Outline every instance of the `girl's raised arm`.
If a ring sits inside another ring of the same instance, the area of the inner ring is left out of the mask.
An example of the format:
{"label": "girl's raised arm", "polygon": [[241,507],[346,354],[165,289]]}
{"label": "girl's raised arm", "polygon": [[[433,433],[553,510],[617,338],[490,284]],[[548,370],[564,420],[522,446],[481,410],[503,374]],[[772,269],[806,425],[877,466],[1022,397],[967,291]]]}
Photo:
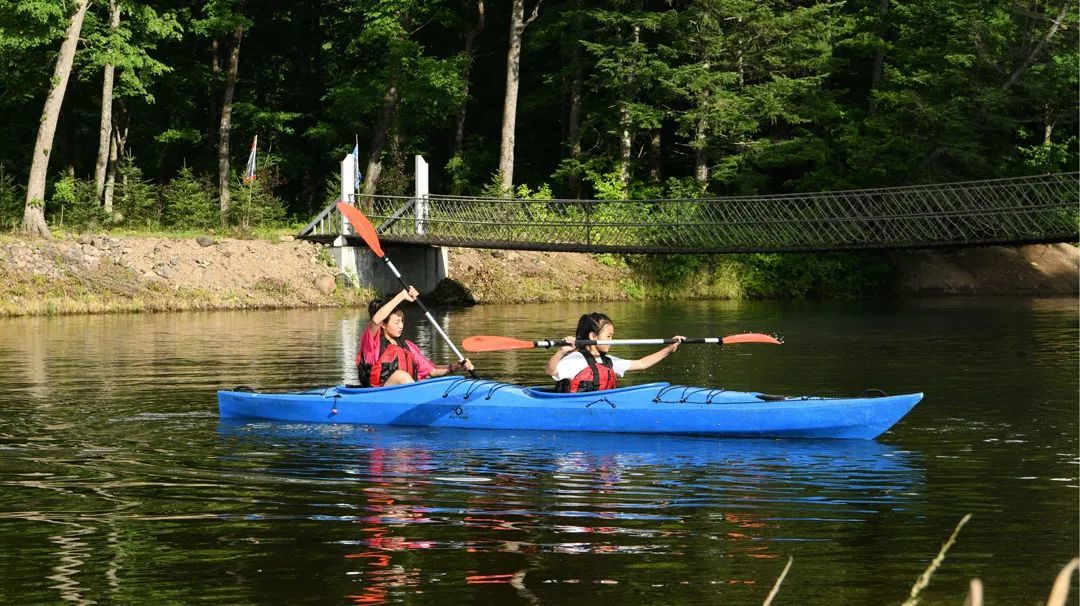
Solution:
{"label": "girl's raised arm", "polygon": [[418,291],[411,286],[401,291],[379,309],[371,319],[369,323],[368,330],[374,332],[390,315],[403,300],[414,302],[419,295]]}

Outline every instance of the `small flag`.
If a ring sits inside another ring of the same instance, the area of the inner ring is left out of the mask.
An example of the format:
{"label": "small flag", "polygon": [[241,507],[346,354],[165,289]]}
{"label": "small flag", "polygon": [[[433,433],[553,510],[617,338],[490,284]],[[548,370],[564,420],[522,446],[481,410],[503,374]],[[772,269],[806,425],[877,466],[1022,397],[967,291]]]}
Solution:
{"label": "small flag", "polygon": [[253,139],[249,156],[246,166],[243,181],[246,184],[250,183],[256,179],[256,161],[257,139],[257,135],[255,135]]}
{"label": "small flag", "polygon": [[354,191],[358,191],[362,178],[359,168],[359,160],[358,143],[356,143],[351,153],[354,165]]}

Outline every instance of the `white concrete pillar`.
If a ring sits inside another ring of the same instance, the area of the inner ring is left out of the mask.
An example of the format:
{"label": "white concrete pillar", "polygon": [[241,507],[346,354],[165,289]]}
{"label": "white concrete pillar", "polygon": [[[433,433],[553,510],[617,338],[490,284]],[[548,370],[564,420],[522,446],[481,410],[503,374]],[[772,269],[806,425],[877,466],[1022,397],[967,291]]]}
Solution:
{"label": "white concrete pillar", "polygon": [[[355,179],[356,171],[355,160],[351,154],[347,154],[341,162],[340,175],[341,173],[341,185],[340,200],[351,204],[355,204]],[[341,220],[342,234],[348,235],[352,233],[348,220],[342,215]]]}
{"label": "white concrete pillar", "polygon": [[[339,236],[330,247],[330,252],[335,261],[336,265],[343,271],[352,275],[360,277],[361,272],[361,265],[358,260],[358,255],[366,253],[366,247],[349,246],[343,236]],[[358,288],[361,284],[356,285]]]}
{"label": "white concrete pillar", "polygon": [[428,164],[421,155],[415,155],[415,202],[414,206],[415,216],[415,233],[423,236],[426,232],[426,221],[428,214],[428,199],[429,193]]}

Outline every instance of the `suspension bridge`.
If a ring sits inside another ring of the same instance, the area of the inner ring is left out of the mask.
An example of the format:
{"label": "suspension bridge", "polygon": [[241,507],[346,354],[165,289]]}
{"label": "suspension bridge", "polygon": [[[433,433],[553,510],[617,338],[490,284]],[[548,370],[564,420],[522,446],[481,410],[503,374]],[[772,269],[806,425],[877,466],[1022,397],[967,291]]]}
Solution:
{"label": "suspension bridge", "polygon": [[[513,199],[426,194],[426,166],[414,197],[358,196],[356,203],[376,227],[383,242],[396,244],[553,251],[645,253],[730,253],[820,251],[946,247],[1061,242],[1076,242],[1080,236],[1080,172],[1010,178],[872,189],[776,195],[686,199],[625,200]],[[322,242],[362,246],[331,204],[302,231],[300,238]]]}

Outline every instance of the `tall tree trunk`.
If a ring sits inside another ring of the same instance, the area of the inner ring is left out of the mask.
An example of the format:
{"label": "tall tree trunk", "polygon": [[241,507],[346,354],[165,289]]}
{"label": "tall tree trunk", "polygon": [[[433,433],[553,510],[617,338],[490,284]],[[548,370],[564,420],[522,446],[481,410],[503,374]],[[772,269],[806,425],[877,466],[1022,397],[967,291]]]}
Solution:
{"label": "tall tree trunk", "polygon": [[651,131],[650,136],[649,159],[649,181],[653,184],[660,184],[662,177],[661,167],[662,159],[662,136],[660,127]]}
{"label": "tall tree trunk", "polygon": [[[624,186],[628,186],[630,181],[630,174],[633,138],[629,113],[626,105],[630,100],[631,95],[625,94],[620,104],[619,110],[620,138],[619,170],[621,182]],[[637,22],[631,26],[631,43],[634,47],[640,43],[640,26]],[[631,67],[631,80],[636,79],[636,70]],[[642,10],[640,1],[637,6],[637,11]]]}
{"label": "tall tree trunk", "polygon": [[52,237],[44,217],[44,200],[49,157],[58,119],[58,115],[63,102],[72,65],[85,15],[89,4],[89,0],[74,0],[74,12],[69,23],[54,69],[51,81],[53,85],[46,98],[35,144],[27,188],[22,225],[21,230],[30,236]]}
{"label": "tall tree trunk", "polygon": [[[112,63],[106,63],[104,69],[102,90],[101,113],[99,128],[99,144],[95,172],[95,191],[98,202],[103,203],[105,179],[112,134],[112,110],[114,74],[115,70]],[[116,0],[110,0],[110,33],[115,34],[119,27],[121,14],[120,3]]]}
{"label": "tall tree trunk", "polygon": [[868,98],[868,111],[869,115],[874,115],[877,110],[877,103],[875,94],[880,84],[883,72],[884,54],[885,20],[889,6],[890,0],[881,0],[878,9],[878,21],[877,26],[879,37],[878,47],[875,52],[874,61],[872,69],[870,88]]}
{"label": "tall tree trunk", "polygon": [[477,0],[478,18],[476,24],[469,27],[466,33],[464,51],[466,57],[462,75],[464,86],[463,97],[458,109],[455,134],[451,157],[456,157],[462,155],[464,146],[464,127],[467,111],[471,72],[475,50],[475,40],[485,26],[485,9],[484,0]]}
{"label": "tall tree trunk", "polygon": [[115,189],[115,179],[119,156],[117,138],[117,133],[110,133],[109,142],[108,161],[104,184],[103,185],[102,203],[104,209],[107,214],[112,215],[113,209],[113,201]]}
{"label": "tall tree trunk", "polygon": [[206,131],[209,135],[206,142],[208,156],[213,157],[218,145],[218,131],[220,123],[220,113],[218,107],[218,83],[220,79],[221,66],[220,57],[220,41],[215,37],[211,44],[211,77],[208,89],[209,108],[206,118]]}
{"label": "tall tree trunk", "polygon": [[226,77],[226,85],[222,104],[218,148],[218,170],[219,200],[222,226],[226,224],[230,202],[229,183],[229,172],[230,168],[229,145],[233,99],[238,72],[239,53],[243,34],[243,26],[237,26],[234,31],[232,44],[230,51]]}
{"label": "tall tree trunk", "polygon": [[[570,89],[568,128],[569,153],[576,165],[580,166],[581,150],[581,136],[580,132],[583,103],[583,69],[580,46],[575,44],[572,58],[573,72]],[[569,179],[569,184],[576,198],[580,199],[583,195],[581,174],[576,172]]]}
{"label": "tall tree trunk", "polygon": [[128,115],[125,109],[121,105],[118,117],[114,122],[109,144],[109,158],[103,195],[103,209],[109,215],[113,214],[113,204],[115,188],[115,180],[119,159],[122,155],[128,133],[127,119]]}
{"label": "tall tree trunk", "polygon": [[538,16],[539,2],[535,7],[529,19],[524,18],[524,0],[513,0],[506,70],[506,80],[504,102],[504,113],[501,134],[499,170],[502,191],[507,192],[512,191],[514,164],[516,120],[516,114],[520,81],[520,61],[522,41],[525,28]]}
{"label": "tall tree trunk", "polygon": [[383,100],[383,106],[376,127],[372,133],[363,187],[364,198],[363,203],[365,210],[371,210],[371,196],[375,194],[379,177],[382,169],[382,154],[397,108],[399,97],[399,68],[393,67]]}
{"label": "tall tree trunk", "polygon": [[[699,101],[699,109],[701,113],[695,128],[695,138],[694,142],[695,154],[695,179],[702,191],[707,188],[709,176],[707,146],[708,148],[707,133],[707,117],[710,100],[708,91],[704,91]],[[710,70],[711,62],[705,61],[703,65],[706,72]],[[739,70],[741,82],[742,76],[741,61]]]}
{"label": "tall tree trunk", "polygon": [[708,186],[709,173],[706,150],[707,146],[706,122],[703,116],[698,122],[695,132],[695,179],[703,191]]}
{"label": "tall tree trunk", "polygon": [[629,184],[630,178],[630,163],[632,152],[632,138],[630,129],[628,112],[626,108],[625,101],[619,107],[620,141],[619,170],[620,180],[624,186]]}

